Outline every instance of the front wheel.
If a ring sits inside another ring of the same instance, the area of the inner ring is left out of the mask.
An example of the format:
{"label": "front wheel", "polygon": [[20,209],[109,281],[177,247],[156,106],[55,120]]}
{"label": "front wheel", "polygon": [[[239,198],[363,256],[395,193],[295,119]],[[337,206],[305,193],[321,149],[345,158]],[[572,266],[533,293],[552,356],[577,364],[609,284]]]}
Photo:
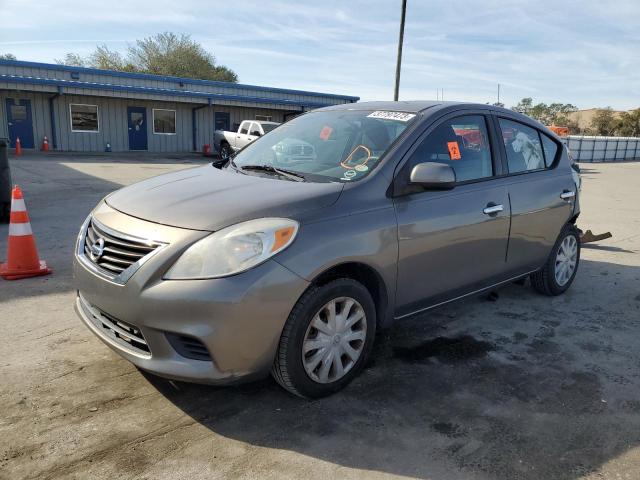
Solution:
{"label": "front wheel", "polygon": [[563,230],[559,236],[557,241],[545,266],[540,270],[531,275],[532,286],[539,292],[550,296],[554,296],[562,294],[569,288],[573,281],[577,272],[580,258],[580,241],[578,229],[573,225],[569,224]]}
{"label": "front wheel", "polygon": [[230,145],[226,143],[221,144],[220,152],[220,156],[222,160],[226,161],[231,157],[232,153],[232,151]]}
{"label": "front wheel", "polygon": [[365,364],[372,348],[376,326],[376,311],[371,295],[363,285],[353,279],[341,278],[320,286],[313,286],[302,296],[293,309],[284,327],[275,361],[271,373],[279,384],[292,393],[305,398],[316,398],[328,395],[345,387],[360,371]]}

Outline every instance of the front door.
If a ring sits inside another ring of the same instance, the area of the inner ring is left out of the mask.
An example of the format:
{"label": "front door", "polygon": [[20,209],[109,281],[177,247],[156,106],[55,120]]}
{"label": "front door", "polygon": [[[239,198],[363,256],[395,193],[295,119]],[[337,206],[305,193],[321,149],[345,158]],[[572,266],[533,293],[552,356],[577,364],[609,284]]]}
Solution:
{"label": "front door", "polygon": [[129,150],[148,150],[147,139],[146,107],[127,107],[129,142]]}
{"label": "front door", "polygon": [[421,162],[434,162],[447,164],[455,170],[457,183],[453,189],[444,191],[431,191],[415,190],[394,200],[398,223],[399,252],[396,315],[402,316],[490,285],[503,278],[506,270],[506,256],[509,236],[510,208],[507,188],[495,176],[498,165],[494,159],[497,151],[489,142],[487,119],[484,115],[465,115],[449,118],[438,125],[420,141],[400,173],[399,179],[408,178],[412,167]]}
{"label": "front door", "polygon": [[34,148],[33,123],[32,124],[31,102],[27,99],[20,99],[6,98],[6,105],[7,119],[9,130],[9,135],[11,147],[15,148],[17,138],[20,138],[21,148]]}
{"label": "front door", "polygon": [[226,112],[215,112],[214,117],[214,130],[230,131],[230,113]]}

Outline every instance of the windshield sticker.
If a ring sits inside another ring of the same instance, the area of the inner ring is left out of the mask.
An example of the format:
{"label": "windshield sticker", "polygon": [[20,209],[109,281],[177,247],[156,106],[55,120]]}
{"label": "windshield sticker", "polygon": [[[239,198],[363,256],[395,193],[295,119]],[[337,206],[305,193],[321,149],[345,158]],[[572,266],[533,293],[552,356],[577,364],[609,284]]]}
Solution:
{"label": "windshield sticker", "polygon": [[458,143],[457,141],[452,141],[454,142],[448,142],[447,145],[449,153],[450,159],[453,160],[460,160],[461,156]]}
{"label": "windshield sticker", "polygon": [[343,173],[343,176],[349,178],[349,179],[355,177],[357,174],[358,173],[353,170],[348,170]]}
{"label": "windshield sticker", "polygon": [[324,141],[327,141],[329,138],[333,130],[332,128],[328,126],[324,126],[321,131],[319,135],[319,138]]}
{"label": "windshield sticker", "polygon": [[368,166],[365,164],[360,164],[362,165],[357,165],[354,167],[356,171],[363,172],[369,171],[367,170],[369,169]]}
{"label": "windshield sticker", "polygon": [[415,114],[403,112],[381,111],[375,111],[370,114],[366,117],[372,118],[376,118],[390,120],[395,120],[399,121],[406,122],[412,119],[416,116]]}

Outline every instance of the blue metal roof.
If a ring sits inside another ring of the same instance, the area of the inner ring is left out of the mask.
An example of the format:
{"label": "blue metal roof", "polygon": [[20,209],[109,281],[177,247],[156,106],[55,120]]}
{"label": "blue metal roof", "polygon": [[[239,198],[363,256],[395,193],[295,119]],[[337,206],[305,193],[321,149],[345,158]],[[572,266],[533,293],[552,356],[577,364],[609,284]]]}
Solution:
{"label": "blue metal roof", "polygon": [[0,74],[0,82],[5,82],[38,85],[44,85],[55,86],[59,89],[64,87],[90,89],[95,90],[108,90],[115,91],[134,92],[155,95],[190,97],[205,99],[234,101],[252,103],[256,103],[280,105],[289,105],[293,107],[305,107],[318,108],[334,105],[331,103],[321,103],[274,98],[239,95],[222,94],[213,92],[206,92],[137,86],[130,86],[118,85],[94,82],[85,82],[73,80],[50,79],[46,78],[14,75]]}
{"label": "blue metal roof", "polygon": [[[112,76],[118,78],[158,81],[175,82],[187,85],[195,85],[244,90],[256,90],[265,92],[322,97],[351,102],[357,102],[359,97],[307,91],[258,86],[227,82],[148,74],[123,72],[53,64],[14,60],[0,60],[0,65],[60,71],[76,72],[88,74]],[[196,96],[218,98],[222,97],[206,92],[198,92],[190,90],[154,89],[160,91],[167,91],[166,95]],[[36,77],[21,77],[22,79],[43,80],[55,82],[62,82],[62,86],[73,86],[81,88],[96,88],[89,85],[98,85],[91,82],[68,81],[61,79],[44,79]],[[311,104],[307,102],[298,102],[258,97],[250,97],[255,99],[259,99],[260,103],[281,103],[308,106],[325,106],[329,103]],[[163,94],[152,90],[155,88],[120,85],[104,84],[107,89],[125,89],[129,91],[136,91],[141,88],[147,91],[144,93]],[[0,79],[19,82],[18,75],[0,75]],[[230,95],[229,100],[259,101],[257,100],[248,100],[249,97]],[[22,80],[21,83],[41,83],[33,81]],[[76,82],[80,85],[70,85]],[[6,77],[13,77],[9,80]]]}

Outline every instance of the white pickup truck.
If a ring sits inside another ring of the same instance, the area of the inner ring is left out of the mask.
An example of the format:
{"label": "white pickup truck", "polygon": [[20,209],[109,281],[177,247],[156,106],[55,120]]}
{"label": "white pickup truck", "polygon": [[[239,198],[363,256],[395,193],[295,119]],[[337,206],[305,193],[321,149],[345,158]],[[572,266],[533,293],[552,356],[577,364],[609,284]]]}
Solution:
{"label": "white pickup truck", "polygon": [[243,120],[239,126],[237,132],[218,130],[214,131],[214,145],[222,160],[227,160],[232,154],[245,146],[252,141],[276,128],[281,124],[274,122],[250,120]]}

